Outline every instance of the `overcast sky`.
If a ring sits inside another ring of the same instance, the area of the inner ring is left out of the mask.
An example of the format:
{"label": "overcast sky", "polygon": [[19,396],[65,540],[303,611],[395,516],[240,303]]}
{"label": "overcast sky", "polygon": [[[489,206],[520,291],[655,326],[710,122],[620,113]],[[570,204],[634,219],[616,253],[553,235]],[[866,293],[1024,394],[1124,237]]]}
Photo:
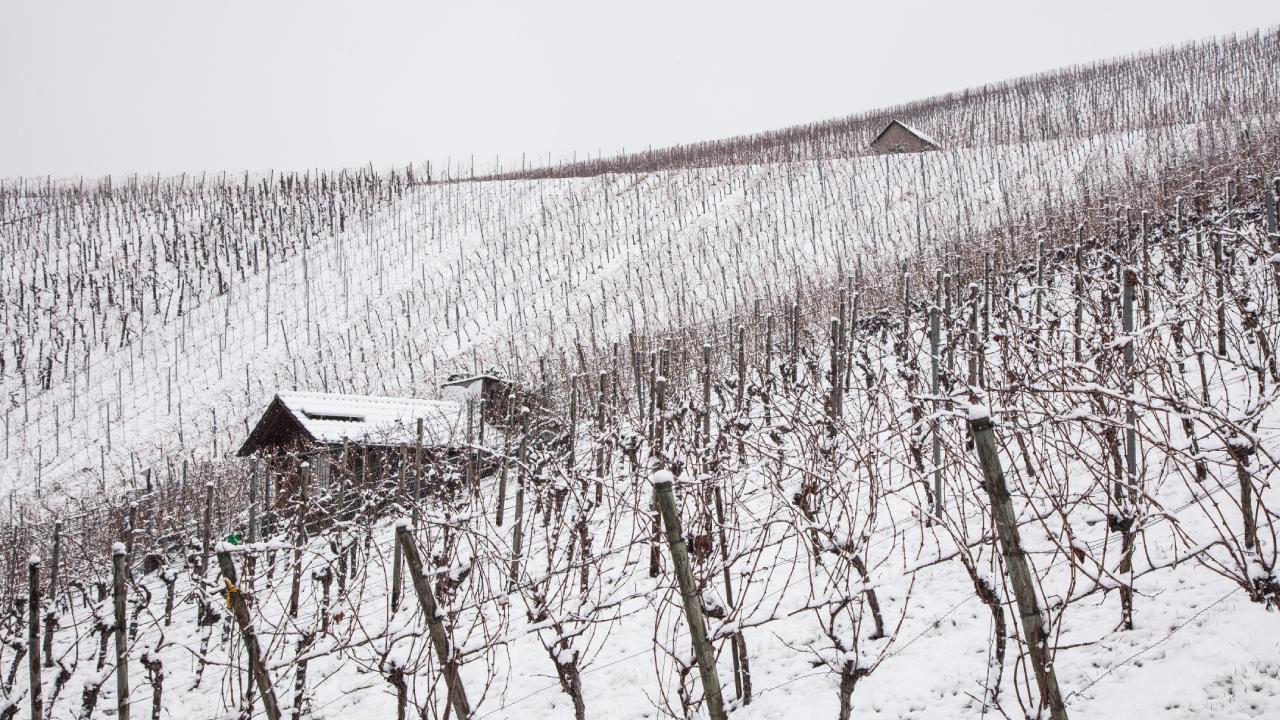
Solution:
{"label": "overcast sky", "polygon": [[470,2],[286,1],[0,0],[0,176],[334,167],[476,157],[488,166],[496,154],[518,164],[522,151],[542,160],[701,140],[829,118],[1079,62],[1214,35],[1280,23],[1280,2],[1269,0],[1069,0],[869,2],[636,0]]}

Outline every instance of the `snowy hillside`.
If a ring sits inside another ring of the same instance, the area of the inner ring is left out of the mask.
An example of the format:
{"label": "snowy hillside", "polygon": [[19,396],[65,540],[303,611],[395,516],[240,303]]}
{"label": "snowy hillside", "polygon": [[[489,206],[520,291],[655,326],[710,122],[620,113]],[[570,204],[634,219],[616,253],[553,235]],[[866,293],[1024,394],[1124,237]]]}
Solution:
{"label": "snowy hillside", "polygon": [[[1097,88],[1098,67],[990,91],[992,119],[941,151],[897,156],[797,155],[570,177],[456,181],[416,168],[298,175],[0,183],[3,430],[0,488],[9,494],[9,550],[0,561],[0,717],[104,718],[130,705],[133,717],[713,718],[845,717],[1270,717],[1280,715],[1280,585],[1276,471],[1280,450],[1280,205],[1280,142],[1271,33],[1110,64],[1116,82]],[[274,394],[319,392],[433,398],[453,372],[495,372],[521,387],[482,447],[454,436],[455,464],[403,464],[371,477],[320,453],[302,453],[296,477],[232,456]],[[978,105],[968,97],[916,108],[961,128]],[[1019,113],[1020,89],[1085,110]],[[1173,77],[1190,66],[1207,71],[1182,87]]]}
{"label": "snowy hillside", "polygon": [[[1277,432],[1276,307],[1266,204],[1276,199],[1207,175],[1211,182],[1129,225],[1096,205],[1085,227],[1045,225],[1042,253],[1014,266],[993,247],[995,273],[985,275],[981,256],[960,261],[930,302],[890,325],[870,321],[849,293],[809,298],[829,307],[836,333],[772,304],[767,317],[660,342],[637,372],[623,364],[576,380],[574,433],[551,446],[527,441],[517,427],[503,430],[504,470],[475,492],[386,515],[373,514],[382,497],[406,504],[400,477],[338,505],[353,481],[336,472],[305,501],[337,524],[308,529],[282,521],[257,545],[219,545],[238,567],[233,603],[246,599],[272,692],[284,716],[444,716],[449,693],[407,568],[393,612],[396,516],[418,553],[473,717],[574,717],[604,717],[707,716],[668,546],[652,520],[653,466],[674,468],[680,518],[721,681],[733,718],[838,716],[844,686],[852,713],[903,717],[1035,715],[1038,697],[979,462],[971,441],[989,411],[1055,659],[1052,663],[1067,712],[1078,717],[1266,717],[1280,710],[1274,479]],[[247,653],[213,560],[203,572],[197,545],[187,564],[174,554],[157,574],[136,566],[123,602],[129,689],[135,712],[159,697],[160,716],[266,715],[264,698],[248,690]],[[116,705],[111,600],[88,584],[52,602],[54,668],[44,674],[43,695],[52,717],[84,717]],[[5,621],[7,669],[22,663],[22,614]],[[157,541],[145,520],[132,538],[137,548]],[[1197,312],[1223,287],[1223,313]],[[8,694],[16,710],[30,700],[19,681]],[[936,358],[940,390],[928,386]],[[975,294],[951,293],[972,279]],[[937,317],[937,350],[928,336]]]}

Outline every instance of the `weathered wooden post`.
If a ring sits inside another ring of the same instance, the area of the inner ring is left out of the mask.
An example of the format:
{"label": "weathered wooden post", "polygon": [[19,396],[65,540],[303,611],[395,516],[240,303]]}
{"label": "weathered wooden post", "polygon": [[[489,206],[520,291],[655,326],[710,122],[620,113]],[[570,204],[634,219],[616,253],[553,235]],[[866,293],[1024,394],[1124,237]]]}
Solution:
{"label": "weathered wooden post", "polygon": [[[940,310],[936,302],[928,312],[930,351],[930,391],[934,398],[933,406],[936,416],[941,404],[939,397],[940,389],[940,339],[941,335],[939,314]],[[933,466],[934,498],[933,516],[941,518],[943,505],[942,482],[940,469],[941,459],[940,421],[935,418],[932,431],[931,458]]]}
{"label": "weathered wooden post", "polygon": [[224,549],[218,551],[217,556],[221,573],[226,583],[227,600],[232,610],[233,616],[239,626],[248,656],[248,663],[265,711],[269,720],[279,720],[281,716],[268,670],[263,661],[260,648],[248,609],[248,604],[238,586],[237,574],[229,551]]}
{"label": "weathered wooden post", "polygon": [[458,720],[466,720],[471,717],[470,705],[460,678],[449,634],[440,617],[435,598],[423,569],[422,561],[408,526],[402,521],[396,527],[396,539],[401,548],[424,618],[428,625],[429,635],[445,678],[449,701]]}
{"label": "weathered wooden post", "polygon": [[828,416],[833,424],[841,417],[842,403],[842,374],[840,368],[840,340],[841,334],[840,321],[833,317],[830,321],[830,339],[831,343],[829,357],[831,379],[828,403]]}
{"label": "weathered wooden post", "polygon": [[1074,247],[1074,260],[1075,264],[1074,281],[1073,351],[1074,361],[1078,364],[1083,362],[1083,328],[1084,306],[1084,284],[1083,251],[1081,243],[1078,241]]}
{"label": "weathered wooden post", "polygon": [[58,623],[57,606],[57,589],[58,575],[61,559],[61,547],[62,521],[56,521],[54,527],[52,556],[50,565],[48,598],[49,608],[45,616],[45,628],[44,643],[45,647],[44,658],[45,667],[53,667],[53,635]]}
{"label": "weathered wooden post", "polygon": [[698,667],[710,716],[714,720],[727,720],[720,683],[715,666],[715,659],[706,632],[706,628],[698,592],[689,564],[687,548],[682,534],[680,521],[672,488],[674,477],[669,471],[659,470],[651,477],[656,501],[660,508],[666,530],[667,539],[681,594],[681,601],[690,631],[695,657]]}
{"label": "weathered wooden post", "polygon": [[41,676],[40,613],[41,594],[40,589],[40,559],[34,555],[29,559],[28,570],[28,653],[30,688],[30,706],[32,720],[38,720],[43,717],[43,705]]}
{"label": "weathered wooden post", "polygon": [[530,421],[530,411],[526,406],[520,409],[521,419],[521,435],[517,463],[517,483],[513,523],[513,548],[510,571],[510,585],[514,589],[518,582],[520,564],[523,548],[523,518],[525,487],[526,458]]}
{"label": "weathered wooden post", "polygon": [[991,502],[993,516],[1005,566],[1015,593],[1023,635],[1030,654],[1040,696],[1039,700],[1041,707],[1049,707],[1051,720],[1066,720],[1067,716],[1048,645],[1049,637],[1035,592],[1035,580],[1022,549],[1016,516],[997,450],[988,409],[981,406],[970,406],[968,414],[968,421],[982,469],[984,487]]}
{"label": "weathered wooden post", "polygon": [[128,651],[126,633],[126,589],[127,557],[124,543],[116,543],[112,549],[114,620],[113,634],[115,647],[116,673],[117,720],[129,720],[130,716],[129,685],[128,680]]}
{"label": "weathered wooden post", "polygon": [[969,286],[969,325],[968,330],[970,349],[968,380],[970,387],[975,389],[983,385],[983,360],[985,356],[984,344],[979,334],[978,314],[979,310],[979,286],[974,283]]}
{"label": "weathered wooden post", "polygon": [[211,549],[211,533],[214,485],[212,481],[205,484],[205,505],[203,514],[202,533],[202,553],[200,571],[202,581],[207,575],[208,565]]}
{"label": "weathered wooden post", "polygon": [[259,538],[259,511],[258,506],[259,484],[259,462],[256,457],[252,463],[249,480],[249,496],[247,542],[256,543]]}
{"label": "weathered wooden post", "polygon": [[1217,327],[1217,351],[1220,358],[1225,358],[1227,353],[1226,327],[1227,327],[1225,300],[1225,276],[1226,270],[1224,266],[1222,240],[1221,233],[1214,231],[1212,240],[1215,286],[1215,304]]}
{"label": "weathered wooden post", "polygon": [[601,371],[598,376],[599,388],[596,411],[596,428],[597,434],[596,465],[595,501],[598,506],[603,500],[603,486],[606,473],[605,469],[606,463],[606,452],[604,444],[606,415],[606,388],[608,381],[608,373]]}
{"label": "weathered wooden post", "polygon": [[416,424],[416,442],[414,452],[414,473],[412,487],[413,494],[412,503],[412,515],[416,528],[420,515],[419,505],[422,495],[422,481],[421,483],[424,434],[423,418],[418,418]]}

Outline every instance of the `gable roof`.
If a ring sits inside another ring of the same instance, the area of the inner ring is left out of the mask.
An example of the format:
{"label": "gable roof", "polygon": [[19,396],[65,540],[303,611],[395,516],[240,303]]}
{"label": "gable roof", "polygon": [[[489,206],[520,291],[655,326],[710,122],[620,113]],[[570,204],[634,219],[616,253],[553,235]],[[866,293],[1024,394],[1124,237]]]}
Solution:
{"label": "gable roof", "polygon": [[417,419],[423,419],[424,443],[435,446],[458,444],[464,441],[466,430],[465,406],[457,402],[419,399],[309,392],[277,393],[237,454],[244,457],[263,447],[275,444],[283,437],[293,437],[306,442],[325,445],[339,445],[345,440],[371,445],[394,445],[416,441]]}
{"label": "gable roof", "polygon": [[892,119],[873,139],[870,144],[873,145],[877,142],[892,128],[896,125],[900,127],[935,149],[942,147],[938,142],[929,135],[918,129],[896,119]]}

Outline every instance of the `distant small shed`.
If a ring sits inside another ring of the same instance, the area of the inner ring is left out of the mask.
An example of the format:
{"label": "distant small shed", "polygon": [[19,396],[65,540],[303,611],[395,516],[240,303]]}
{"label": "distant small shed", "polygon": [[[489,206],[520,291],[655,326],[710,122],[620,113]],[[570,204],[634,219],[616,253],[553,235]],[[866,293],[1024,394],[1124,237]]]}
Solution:
{"label": "distant small shed", "polygon": [[912,153],[940,149],[940,144],[927,134],[896,119],[890,122],[870,143],[870,148],[878,154]]}

